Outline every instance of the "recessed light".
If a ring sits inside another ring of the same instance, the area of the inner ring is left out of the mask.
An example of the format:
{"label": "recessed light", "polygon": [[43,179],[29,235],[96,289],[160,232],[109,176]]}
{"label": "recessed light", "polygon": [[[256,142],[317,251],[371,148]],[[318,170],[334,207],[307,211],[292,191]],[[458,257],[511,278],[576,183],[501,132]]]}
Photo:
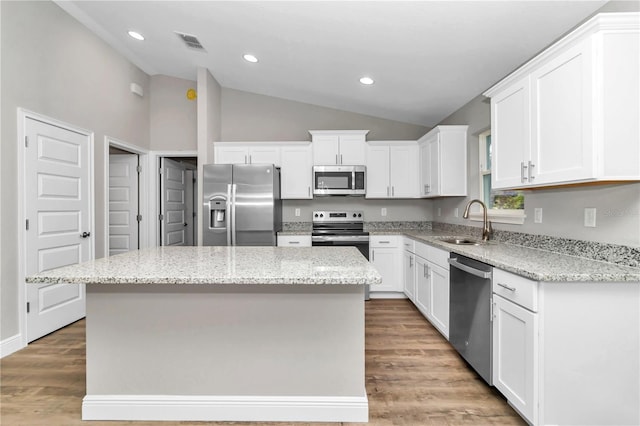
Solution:
{"label": "recessed light", "polygon": [[375,82],[374,81],[372,78],[368,77],[364,76],[366,77],[361,77],[359,81],[363,84],[366,85],[371,85]]}
{"label": "recessed light", "polygon": [[246,54],[242,57],[247,61],[253,63],[257,63],[258,61],[258,60],[254,55],[248,54]]}
{"label": "recessed light", "polygon": [[145,40],[145,37],[139,33],[135,31],[128,31],[128,35],[133,38],[141,41]]}

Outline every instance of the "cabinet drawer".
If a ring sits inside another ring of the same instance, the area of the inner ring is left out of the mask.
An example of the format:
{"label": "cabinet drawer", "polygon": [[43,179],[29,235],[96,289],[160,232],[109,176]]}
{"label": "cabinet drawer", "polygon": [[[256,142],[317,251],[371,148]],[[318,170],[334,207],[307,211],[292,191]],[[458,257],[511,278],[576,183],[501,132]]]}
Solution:
{"label": "cabinet drawer", "polygon": [[415,241],[409,238],[405,238],[407,237],[403,238],[403,249],[412,253],[415,253]]}
{"label": "cabinet drawer", "polygon": [[429,250],[431,246],[427,244],[421,242],[415,241],[414,246],[415,244],[415,254],[425,259],[430,260],[429,257]]}
{"label": "cabinet drawer", "polygon": [[370,236],[370,247],[375,248],[382,248],[386,247],[393,248],[397,248],[399,245],[399,240],[401,240],[401,236],[391,235],[379,235],[377,236]]}
{"label": "cabinet drawer", "polygon": [[289,235],[285,236],[277,236],[277,245],[280,247],[286,246],[307,247],[311,247],[311,235]]}
{"label": "cabinet drawer", "polygon": [[431,262],[443,268],[449,272],[449,265],[448,260],[450,256],[450,252],[445,250],[440,249],[429,245],[428,250],[429,248],[427,259]]}
{"label": "cabinet drawer", "polygon": [[498,269],[493,269],[493,292],[505,298],[534,312],[538,311],[538,282]]}

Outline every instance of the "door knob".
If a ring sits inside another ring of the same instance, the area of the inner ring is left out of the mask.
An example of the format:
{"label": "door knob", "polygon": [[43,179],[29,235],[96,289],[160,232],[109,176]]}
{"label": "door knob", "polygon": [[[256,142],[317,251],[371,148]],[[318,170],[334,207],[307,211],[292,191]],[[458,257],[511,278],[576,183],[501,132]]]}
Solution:
{"label": "door knob", "polygon": [[82,238],[87,238],[91,235],[90,232],[83,232],[81,235]]}
{"label": "door knob", "polygon": [[182,225],[185,227],[189,226],[188,225],[186,222]]}

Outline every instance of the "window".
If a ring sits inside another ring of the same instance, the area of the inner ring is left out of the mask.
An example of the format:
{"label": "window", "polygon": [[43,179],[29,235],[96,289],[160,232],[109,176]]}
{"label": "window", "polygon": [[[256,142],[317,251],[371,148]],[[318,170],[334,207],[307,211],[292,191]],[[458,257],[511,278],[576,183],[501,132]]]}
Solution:
{"label": "window", "polygon": [[[524,194],[522,191],[510,190],[492,190],[491,185],[491,169],[492,155],[491,132],[489,130],[479,135],[479,167],[480,199],[484,202],[488,209],[489,218],[494,222],[509,223],[524,223]],[[478,211],[472,213],[472,218],[482,212]]]}

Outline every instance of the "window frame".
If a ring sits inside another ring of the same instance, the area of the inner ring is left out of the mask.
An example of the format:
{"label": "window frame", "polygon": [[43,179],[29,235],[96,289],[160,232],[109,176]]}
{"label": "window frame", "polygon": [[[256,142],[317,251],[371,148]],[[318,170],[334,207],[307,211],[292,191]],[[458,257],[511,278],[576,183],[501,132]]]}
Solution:
{"label": "window frame", "polygon": [[[496,223],[517,224],[521,225],[525,223],[526,215],[524,209],[496,209],[492,208],[487,210],[488,219]],[[483,177],[487,175],[491,175],[491,170],[486,168],[485,162],[486,142],[487,136],[491,135],[491,129],[488,129],[478,134],[478,145],[479,149],[478,154],[479,199],[484,202],[484,181]],[[483,221],[483,213],[481,207],[475,204],[470,212],[469,217],[472,221]]]}

